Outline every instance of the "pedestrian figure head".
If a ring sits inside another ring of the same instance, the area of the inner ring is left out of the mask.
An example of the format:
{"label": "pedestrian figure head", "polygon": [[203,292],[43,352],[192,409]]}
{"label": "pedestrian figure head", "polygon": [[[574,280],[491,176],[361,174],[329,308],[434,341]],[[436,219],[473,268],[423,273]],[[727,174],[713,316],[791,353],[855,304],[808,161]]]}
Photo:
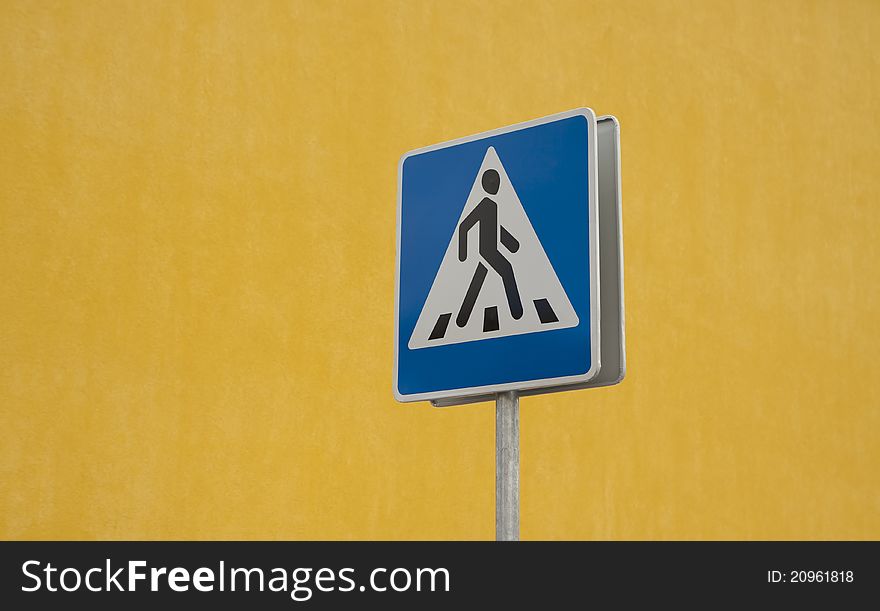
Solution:
{"label": "pedestrian figure head", "polygon": [[488,194],[494,195],[498,193],[500,182],[500,178],[498,172],[493,169],[488,169],[483,173],[481,181],[484,189]]}

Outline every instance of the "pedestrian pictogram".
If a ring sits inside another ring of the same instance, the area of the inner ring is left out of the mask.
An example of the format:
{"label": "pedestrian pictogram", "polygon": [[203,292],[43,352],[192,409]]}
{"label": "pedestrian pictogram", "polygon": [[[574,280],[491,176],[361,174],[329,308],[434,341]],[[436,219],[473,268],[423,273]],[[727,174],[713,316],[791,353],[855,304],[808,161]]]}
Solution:
{"label": "pedestrian pictogram", "polygon": [[568,328],[578,325],[579,319],[519,199],[515,187],[494,147],[489,146],[477,171],[471,189],[408,344],[410,350]]}

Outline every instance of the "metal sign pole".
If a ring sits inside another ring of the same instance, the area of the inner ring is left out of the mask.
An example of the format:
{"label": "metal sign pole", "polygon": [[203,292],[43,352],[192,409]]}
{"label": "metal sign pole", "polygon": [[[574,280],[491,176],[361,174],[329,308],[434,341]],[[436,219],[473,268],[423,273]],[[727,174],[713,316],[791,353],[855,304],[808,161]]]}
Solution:
{"label": "metal sign pole", "polygon": [[519,397],[515,391],[496,394],[496,541],[519,541]]}

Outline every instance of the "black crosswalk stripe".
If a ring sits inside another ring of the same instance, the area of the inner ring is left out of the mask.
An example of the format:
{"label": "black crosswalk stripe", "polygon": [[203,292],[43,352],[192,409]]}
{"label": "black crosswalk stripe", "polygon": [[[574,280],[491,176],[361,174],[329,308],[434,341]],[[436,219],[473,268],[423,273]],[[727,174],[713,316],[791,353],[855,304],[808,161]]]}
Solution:
{"label": "black crosswalk stripe", "polygon": [[534,300],[534,305],[539,318],[542,324],[546,324],[554,322],[558,322],[558,318],[554,311],[550,305],[548,299],[544,299]]}
{"label": "black crosswalk stripe", "polygon": [[452,314],[450,313],[445,313],[439,317],[429,337],[429,340],[441,339],[445,336]]}
{"label": "black crosswalk stripe", "polygon": [[498,310],[497,306],[492,306],[484,308],[483,332],[490,332],[499,330],[499,325]]}

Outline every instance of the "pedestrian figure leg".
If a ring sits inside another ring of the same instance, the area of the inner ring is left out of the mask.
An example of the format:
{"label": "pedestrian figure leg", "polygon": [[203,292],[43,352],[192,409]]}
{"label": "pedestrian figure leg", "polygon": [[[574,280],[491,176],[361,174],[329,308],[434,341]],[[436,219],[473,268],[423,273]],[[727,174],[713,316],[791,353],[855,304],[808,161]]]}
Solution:
{"label": "pedestrian figure leg", "polygon": [[511,314],[514,319],[519,320],[523,314],[523,308],[512,265],[506,258],[497,251],[490,253],[481,253],[483,257],[489,264],[495,272],[501,276]]}
{"label": "pedestrian figure leg", "polygon": [[486,267],[480,262],[475,271],[456,319],[456,324],[462,328],[466,326],[473,310],[488,271]]}

